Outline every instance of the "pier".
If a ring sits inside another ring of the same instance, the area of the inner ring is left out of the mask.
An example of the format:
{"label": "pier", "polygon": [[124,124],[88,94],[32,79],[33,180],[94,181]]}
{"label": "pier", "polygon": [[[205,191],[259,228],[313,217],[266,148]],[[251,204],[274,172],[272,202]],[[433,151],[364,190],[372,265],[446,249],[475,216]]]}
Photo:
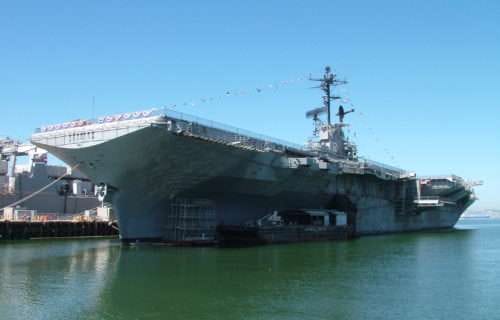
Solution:
{"label": "pier", "polygon": [[111,236],[118,236],[118,231],[116,226],[104,221],[52,221],[40,222],[18,221],[0,221],[0,240],[22,240],[48,238],[82,237]]}

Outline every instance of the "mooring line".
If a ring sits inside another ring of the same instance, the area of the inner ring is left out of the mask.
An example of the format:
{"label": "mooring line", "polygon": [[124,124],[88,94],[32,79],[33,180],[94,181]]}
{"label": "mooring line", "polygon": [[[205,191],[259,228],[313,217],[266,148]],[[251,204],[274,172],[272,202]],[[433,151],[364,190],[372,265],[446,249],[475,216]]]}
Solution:
{"label": "mooring line", "polygon": [[13,207],[18,205],[34,197],[40,193],[44,191],[61,180],[65,177],[69,175],[70,175],[70,171],[77,168],[77,167],[81,164],[79,163],[74,166],[70,168],[72,170],[67,170],[67,172],[45,186],[27,196],[8,205],[0,209],[0,211],[5,211],[3,210],[9,207]]}

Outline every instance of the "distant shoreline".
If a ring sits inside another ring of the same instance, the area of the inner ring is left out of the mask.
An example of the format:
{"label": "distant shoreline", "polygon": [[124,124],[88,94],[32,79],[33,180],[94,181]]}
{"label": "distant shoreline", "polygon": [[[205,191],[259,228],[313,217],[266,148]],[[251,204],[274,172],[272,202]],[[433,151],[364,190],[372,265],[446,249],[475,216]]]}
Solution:
{"label": "distant shoreline", "polygon": [[495,216],[483,215],[474,215],[472,216],[461,216],[459,220],[476,220],[480,219],[485,220],[499,220],[500,218],[500,217]]}

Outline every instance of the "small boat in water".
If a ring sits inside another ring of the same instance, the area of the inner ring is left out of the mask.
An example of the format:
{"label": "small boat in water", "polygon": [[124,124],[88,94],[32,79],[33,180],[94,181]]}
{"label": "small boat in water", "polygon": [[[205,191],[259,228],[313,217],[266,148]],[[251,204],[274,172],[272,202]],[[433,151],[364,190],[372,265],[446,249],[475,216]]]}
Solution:
{"label": "small boat in water", "polygon": [[299,210],[287,210],[279,212],[276,211],[257,220],[243,225],[219,225],[217,228],[217,237],[219,245],[224,246],[246,246],[279,243],[286,243],[316,241],[335,240],[348,240],[352,235],[352,229],[348,226],[346,213],[334,210],[317,210],[301,209]]}

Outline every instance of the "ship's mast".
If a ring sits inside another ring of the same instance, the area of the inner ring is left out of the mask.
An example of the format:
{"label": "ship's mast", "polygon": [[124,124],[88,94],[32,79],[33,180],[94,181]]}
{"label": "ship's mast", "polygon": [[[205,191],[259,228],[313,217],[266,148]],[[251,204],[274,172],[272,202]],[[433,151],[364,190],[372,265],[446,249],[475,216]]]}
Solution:
{"label": "ship's mast", "polygon": [[308,117],[313,117],[316,121],[318,115],[327,112],[327,121],[328,125],[331,125],[331,101],[340,99],[342,97],[338,96],[332,95],[332,86],[336,86],[340,85],[347,84],[347,81],[343,80],[338,80],[337,75],[331,72],[331,68],[328,66],[325,67],[325,72],[322,78],[310,78],[311,81],[319,81],[320,85],[316,88],[320,88],[324,92],[323,101],[323,107],[312,110],[305,114]]}
{"label": "ship's mast", "polygon": [[[328,156],[338,158],[354,160],[357,158],[355,145],[349,142],[345,136],[342,129],[348,125],[343,123],[345,115],[354,111],[354,109],[346,110],[340,105],[336,114],[338,117],[338,123],[332,124],[331,119],[331,113],[332,101],[341,99],[341,97],[332,93],[333,87],[347,83],[347,81],[337,79],[337,75],[331,72],[331,68],[327,66],[323,77],[318,79],[310,78],[313,81],[319,81],[320,85],[316,87],[321,89],[324,93],[323,98],[323,106],[309,111],[305,114],[307,118],[312,118],[315,126],[313,136],[319,138],[319,141],[310,140],[309,145],[311,150],[315,150]],[[322,122],[319,116],[323,114],[327,114],[327,123]]]}

